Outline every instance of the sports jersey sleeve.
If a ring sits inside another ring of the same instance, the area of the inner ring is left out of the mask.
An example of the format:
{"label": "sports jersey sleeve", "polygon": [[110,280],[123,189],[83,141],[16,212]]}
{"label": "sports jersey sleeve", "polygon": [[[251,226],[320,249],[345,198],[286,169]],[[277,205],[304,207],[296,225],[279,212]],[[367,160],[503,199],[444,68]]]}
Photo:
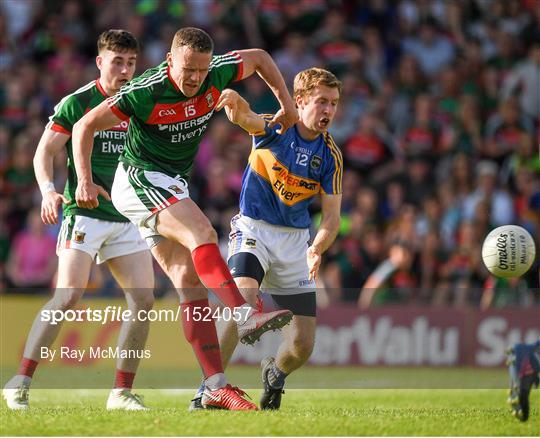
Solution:
{"label": "sports jersey sleeve", "polygon": [[209,68],[209,72],[211,75],[212,84],[221,91],[227,87],[232,82],[242,79],[243,71],[243,61],[239,53],[234,51],[218,56],[213,56]]}
{"label": "sports jersey sleeve", "polygon": [[75,95],[70,95],[63,99],[56,105],[54,114],[48,119],[50,120],[47,126],[51,130],[69,135],[72,133],[73,126],[84,114],[84,109],[82,103]]}
{"label": "sports jersey sleeve", "polygon": [[328,194],[342,194],[342,188],[343,162],[342,154],[330,135],[326,133],[325,138],[325,142],[328,148],[323,167],[323,172],[321,175],[321,192]]}
{"label": "sports jersey sleeve", "polygon": [[256,133],[252,135],[253,139],[253,148],[258,149],[266,148],[271,147],[274,143],[280,139],[280,135],[276,132],[280,125],[276,125],[271,128],[268,125],[269,121],[273,119],[273,115],[269,114],[264,114],[260,116],[264,118],[265,124],[264,130]]}
{"label": "sports jersey sleeve", "polygon": [[145,89],[130,89],[129,84],[122,87],[117,94],[107,99],[107,103],[111,111],[119,118],[123,120],[126,120],[133,116],[137,116],[138,109],[141,103],[147,105],[151,96],[149,96]]}

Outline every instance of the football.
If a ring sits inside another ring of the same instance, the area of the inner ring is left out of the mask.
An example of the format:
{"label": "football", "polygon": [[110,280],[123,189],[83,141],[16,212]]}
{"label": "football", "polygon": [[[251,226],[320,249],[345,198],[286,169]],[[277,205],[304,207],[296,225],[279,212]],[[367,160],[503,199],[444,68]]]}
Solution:
{"label": "football", "polygon": [[490,272],[496,276],[505,278],[518,277],[524,275],[531,267],[535,258],[535,245],[532,237],[526,229],[516,225],[506,225],[497,228],[490,232],[485,239],[482,248],[482,257],[485,265]]}

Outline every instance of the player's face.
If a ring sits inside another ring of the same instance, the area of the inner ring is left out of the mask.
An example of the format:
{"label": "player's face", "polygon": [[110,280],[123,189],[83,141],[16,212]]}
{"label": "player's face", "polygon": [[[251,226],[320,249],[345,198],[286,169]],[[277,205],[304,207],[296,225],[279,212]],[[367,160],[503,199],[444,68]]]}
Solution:
{"label": "player's face", "polygon": [[192,97],[198,92],[208,73],[210,63],[212,56],[211,52],[202,53],[185,46],[182,46],[167,54],[167,61],[170,68],[170,75],[182,93],[187,97]]}
{"label": "player's face", "polygon": [[124,85],[132,79],[136,68],[137,53],[132,51],[120,52],[108,50],[104,50],[97,56],[96,61],[100,73],[100,82],[107,92],[114,94]]}
{"label": "player's face", "polygon": [[332,122],[336,112],[339,99],[339,92],[338,88],[321,85],[314,88],[309,96],[297,97],[297,104],[300,118],[303,124],[310,130],[319,133],[323,133],[328,129]]}

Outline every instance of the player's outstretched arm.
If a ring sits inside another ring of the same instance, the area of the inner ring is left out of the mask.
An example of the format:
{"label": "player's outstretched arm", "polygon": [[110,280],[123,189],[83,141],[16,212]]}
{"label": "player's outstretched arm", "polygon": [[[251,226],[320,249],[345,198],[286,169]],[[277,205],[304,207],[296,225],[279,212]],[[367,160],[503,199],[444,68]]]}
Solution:
{"label": "player's outstretched arm", "polygon": [[78,185],[76,191],[76,201],[78,206],[84,208],[95,208],[99,206],[98,195],[102,195],[105,199],[110,200],[110,197],[103,187],[93,183],[91,165],[91,157],[93,145],[94,132],[108,129],[122,122],[108,107],[107,101],[105,101],[90,111],[75,124],[72,135],[74,162],[78,181]]}
{"label": "player's outstretched arm", "polygon": [[57,192],[54,186],[54,177],[53,172],[54,157],[62,150],[69,139],[69,135],[64,133],[53,131],[52,129],[46,128],[43,133],[36,150],[33,161],[34,169],[37,181],[42,194],[41,213],[41,219],[46,224],[54,224],[58,223],[58,209],[62,202],[67,203],[69,202],[63,195]]}
{"label": "player's outstretched arm", "polygon": [[323,194],[321,196],[322,220],[312,245],[307,249],[307,260],[309,271],[309,278],[313,279],[317,278],[322,258],[322,254],[329,248],[334,241],[338,233],[341,219],[340,215],[342,195],[338,194],[331,195]]}
{"label": "player's outstretched arm", "polygon": [[284,80],[278,68],[269,54],[265,51],[261,49],[248,49],[236,51],[241,55],[243,61],[243,74],[242,79],[249,77],[255,72],[265,81],[276,97],[281,107],[269,124],[270,128],[279,123],[282,127],[276,131],[281,134],[294,125],[299,119],[295,103],[289,93]]}
{"label": "player's outstretched arm", "polygon": [[236,91],[229,89],[224,89],[216,105],[216,110],[219,111],[224,108],[228,119],[233,123],[239,126],[250,134],[255,134],[264,131],[265,126],[265,122],[262,117],[251,110],[248,102],[239,95]]}

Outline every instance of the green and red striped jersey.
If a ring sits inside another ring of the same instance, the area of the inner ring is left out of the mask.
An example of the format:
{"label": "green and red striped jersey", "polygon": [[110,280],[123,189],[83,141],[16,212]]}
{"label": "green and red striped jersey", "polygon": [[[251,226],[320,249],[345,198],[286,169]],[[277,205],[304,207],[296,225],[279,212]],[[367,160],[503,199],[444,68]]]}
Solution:
{"label": "green and red striped jersey", "polygon": [[122,120],[130,120],[125,149],[121,156],[120,160],[130,165],[146,170],[160,171],[172,176],[188,177],[201,140],[222,91],[232,82],[242,78],[243,62],[241,56],[236,52],[230,52],[224,55],[212,57],[207,76],[196,96],[188,98],[182,93],[170,76],[166,61],[148,70],[125,86],[114,96],[108,99],[109,108]]}
{"label": "green and red striped jersey", "polygon": [[[128,121],[123,121],[113,128],[95,133],[91,161],[93,182],[102,186],[110,194],[115,172],[118,164],[118,159],[124,148],[128,125]],[[74,124],[89,111],[100,104],[108,97],[97,79],[87,84],[71,94],[65,97],[55,106],[54,112],[46,128],[72,136],[71,135]],[[70,138],[66,144],[68,158],[67,162],[68,170],[67,182],[64,191],[64,196],[72,202],[68,205],[63,205],[64,216],[78,215],[91,217],[103,220],[118,222],[127,222],[128,220],[116,210],[111,201],[99,197],[99,206],[94,209],[87,209],[78,207],[75,201],[75,193],[77,185],[77,179],[73,156],[72,139]]]}

